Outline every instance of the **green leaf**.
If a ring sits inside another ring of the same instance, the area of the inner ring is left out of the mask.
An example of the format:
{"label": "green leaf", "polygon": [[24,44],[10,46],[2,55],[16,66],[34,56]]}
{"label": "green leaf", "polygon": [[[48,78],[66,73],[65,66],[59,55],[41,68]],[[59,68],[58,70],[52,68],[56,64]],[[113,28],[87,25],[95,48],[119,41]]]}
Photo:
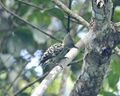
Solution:
{"label": "green leaf", "polygon": [[3,71],[3,72],[0,73],[0,80],[5,80],[7,77],[7,73]]}
{"label": "green leaf", "polygon": [[27,6],[23,4],[22,3],[19,7],[19,10],[18,11],[20,16],[24,16],[28,11],[29,10],[29,6]]}
{"label": "green leaf", "polygon": [[9,36],[6,46],[7,47],[7,51],[13,55],[15,57],[19,57],[21,49],[26,49],[30,52],[33,52],[36,46],[36,42],[34,41],[32,33],[29,29],[30,28],[23,27],[25,28],[21,27],[17,28],[19,29],[14,30],[14,36],[13,34],[10,38]]}
{"label": "green leaf", "polygon": [[52,8],[47,10],[44,12],[52,16],[54,16],[62,21],[64,20],[64,12],[61,10],[57,8]]}
{"label": "green leaf", "polygon": [[33,3],[38,4],[46,4],[44,5],[48,4],[47,5],[52,1],[48,0],[32,0]]}
{"label": "green leaf", "polygon": [[114,16],[114,21],[116,22],[120,21],[120,9],[119,11],[120,7],[118,7],[115,11],[113,18]]}
{"label": "green leaf", "polygon": [[15,35],[19,37],[25,42],[32,42],[33,40],[33,38],[32,33],[30,29],[26,27],[22,27],[15,30]]}
{"label": "green leaf", "polygon": [[28,21],[32,22],[43,25],[49,25],[50,23],[50,16],[48,14],[35,11],[33,11],[33,13],[28,17]]}
{"label": "green leaf", "polygon": [[113,94],[113,92],[103,92],[103,96],[115,96],[117,95]]}
{"label": "green leaf", "polygon": [[117,88],[116,87],[117,82],[118,84],[119,79],[119,75],[115,73],[112,71],[111,71],[108,77],[109,86],[113,89]]}
{"label": "green leaf", "polygon": [[113,72],[114,72],[120,76],[120,60],[118,56],[117,55],[113,55],[115,56],[112,56],[111,65]]}

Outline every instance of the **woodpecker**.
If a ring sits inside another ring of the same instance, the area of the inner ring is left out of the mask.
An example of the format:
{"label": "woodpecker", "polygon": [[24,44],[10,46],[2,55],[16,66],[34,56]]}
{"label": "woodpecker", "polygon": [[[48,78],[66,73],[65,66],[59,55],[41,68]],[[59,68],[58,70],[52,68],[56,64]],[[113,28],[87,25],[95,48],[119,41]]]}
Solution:
{"label": "woodpecker", "polygon": [[61,43],[57,43],[51,46],[45,51],[40,60],[40,65],[44,66],[45,65],[49,63],[49,62],[53,62],[56,63],[62,59],[62,57],[63,59],[65,55],[71,48],[75,47],[73,48],[77,48],[74,44],[73,40],[70,35],[70,33],[68,33],[64,38],[63,42]]}

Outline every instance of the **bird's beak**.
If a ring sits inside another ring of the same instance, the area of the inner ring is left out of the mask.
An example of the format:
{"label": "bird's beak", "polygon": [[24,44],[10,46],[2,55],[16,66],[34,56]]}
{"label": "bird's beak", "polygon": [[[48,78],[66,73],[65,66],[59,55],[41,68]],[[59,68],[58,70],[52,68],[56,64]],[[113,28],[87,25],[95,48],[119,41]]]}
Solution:
{"label": "bird's beak", "polygon": [[78,47],[74,45],[73,48],[80,49]]}

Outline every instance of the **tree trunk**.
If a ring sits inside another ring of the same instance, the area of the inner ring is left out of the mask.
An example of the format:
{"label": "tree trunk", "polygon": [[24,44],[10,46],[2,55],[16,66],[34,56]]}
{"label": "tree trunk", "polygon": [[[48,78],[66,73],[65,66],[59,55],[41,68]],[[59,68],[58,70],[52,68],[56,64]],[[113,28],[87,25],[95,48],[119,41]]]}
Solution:
{"label": "tree trunk", "polygon": [[119,41],[120,36],[120,32],[116,32],[113,25],[112,26],[110,19],[111,21],[112,7],[112,1],[110,0],[92,0],[92,11],[93,11],[91,24],[90,26],[89,33],[91,33],[91,35],[92,36],[88,37],[92,39],[85,47],[84,61],[81,73],[78,79],[75,84],[73,89],[71,92],[70,96],[96,96],[99,94],[100,90],[101,87],[104,79],[108,71],[110,63],[110,58],[112,54],[112,51],[119,42],[120,44],[120,39]]}

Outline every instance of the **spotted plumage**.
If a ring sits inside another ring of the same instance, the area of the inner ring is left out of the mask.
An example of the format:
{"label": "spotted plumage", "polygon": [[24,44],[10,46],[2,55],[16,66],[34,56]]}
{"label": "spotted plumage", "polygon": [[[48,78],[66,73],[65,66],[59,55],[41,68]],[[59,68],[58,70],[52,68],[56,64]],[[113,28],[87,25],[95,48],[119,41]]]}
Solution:
{"label": "spotted plumage", "polygon": [[70,35],[71,34],[67,34],[64,39],[63,42],[64,43],[57,43],[49,47],[44,53],[40,60],[40,65],[42,65],[46,63],[49,63],[47,62],[52,60],[56,62],[56,63],[63,58],[64,58],[65,54],[70,50],[70,48],[76,47],[74,45],[74,43]]}
{"label": "spotted plumage", "polygon": [[48,48],[45,52],[41,58],[40,63],[42,64],[46,62],[48,60],[56,56],[63,50],[64,46],[63,47],[62,43],[57,43],[53,45]]}

